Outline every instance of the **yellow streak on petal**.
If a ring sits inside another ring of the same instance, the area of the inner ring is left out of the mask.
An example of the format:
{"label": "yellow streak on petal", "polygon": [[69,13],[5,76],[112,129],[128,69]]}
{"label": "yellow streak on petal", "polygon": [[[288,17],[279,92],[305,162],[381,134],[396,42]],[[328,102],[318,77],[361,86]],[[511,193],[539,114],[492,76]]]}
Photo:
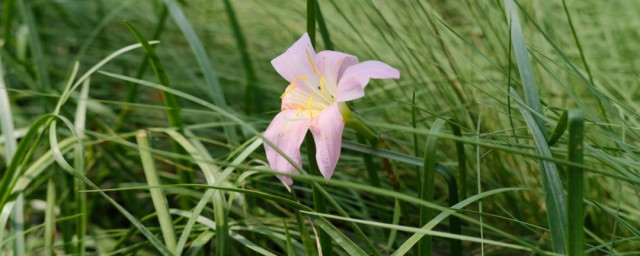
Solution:
{"label": "yellow streak on petal", "polygon": [[320,77],[321,93],[324,94],[325,92],[324,80],[323,76],[320,76]]}
{"label": "yellow streak on petal", "polygon": [[307,102],[307,110],[309,111],[309,115],[312,116],[312,110],[313,98],[314,94],[310,95],[310,97]]}
{"label": "yellow streak on petal", "polygon": [[310,56],[310,54],[308,50],[305,50],[307,55],[308,60],[313,69],[315,74],[320,75]]}

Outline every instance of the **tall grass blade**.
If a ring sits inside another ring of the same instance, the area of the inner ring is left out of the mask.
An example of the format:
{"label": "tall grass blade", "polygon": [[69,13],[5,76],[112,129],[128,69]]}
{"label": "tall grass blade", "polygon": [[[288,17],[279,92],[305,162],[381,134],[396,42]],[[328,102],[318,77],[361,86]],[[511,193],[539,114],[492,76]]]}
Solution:
{"label": "tall grass blade", "polygon": [[[555,163],[551,161],[539,160],[539,165],[542,181],[542,187],[544,194],[544,198],[547,211],[547,216],[551,233],[551,242],[556,253],[566,253],[565,243],[567,222],[567,211],[565,201],[565,197],[561,180]],[[518,94],[512,91],[511,96],[517,103],[519,109],[532,134],[538,153],[543,156],[554,159],[543,132],[536,123],[535,119],[527,107],[523,103]]]}
{"label": "tall grass blade", "polygon": [[[170,14],[179,28],[181,30],[192,49],[208,84],[208,87],[204,90],[217,106],[228,111],[230,110],[227,105],[226,101],[224,97],[224,93],[220,85],[211,61],[207,54],[201,41],[179,5],[176,0],[164,0]],[[234,146],[239,144],[238,136],[233,127],[227,126],[223,127],[229,143]]]}
{"label": "tall grass blade", "polygon": [[250,114],[254,111],[260,113],[262,112],[262,101],[258,100],[261,93],[259,87],[257,87],[257,77],[255,69],[252,62],[252,59],[249,53],[247,42],[235,12],[232,4],[230,0],[223,0],[225,10],[229,19],[231,26],[237,45],[246,74],[245,87],[245,113]]}
{"label": "tall grass blade", "polygon": [[[135,36],[142,46],[148,58],[149,63],[157,79],[158,83],[168,87],[172,87],[169,78],[161,61],[156,53],[155,49],[151,46],[143,35],[129,22],[125,20],[125,23],[129,29]],[[184,126],[180,111],[180,106],[175,96],[175,95],[162,91],[162,97],[165,107],[167,107],[167,119],[170,126],[176,128],[178,132],[183,133],[184,131]],[[182,169],[178,169],[179,178],[181,183],[193,183],[193,176],[191,172]],[[172,148],[175,154],[179,154],[183,152],[179,145],[175,142],[172,142]],[[180,205],[184,208],[190,207],[190,203],[185,199],[180,200]],[[186,165],[185,161],[178,160],[178,164]]]}
{"label": "tall grass blade", "polygon": [[[563,6],[572,34],[580,55],[581,60],[588,76],[589,82],[593,85],[595,85],[593,76],[590,68],[586,59],[582,44],[581,44],[571,17],[571,15],[567,7],[565,0],[562,1]],[[598,103],[601,111],[606,121],[607,119],[607,112],[603,103],[598,96]]]}
{"label": "tall grass blade", "polygon": [[[456,147],[458,167],[458,175],[460,182],[460,194],[462,198],[466,198],[467,192],[467,175],[466,160],[466,156],[464,147],[464,143],[460,141],[455,141]],[[453,135],[462,138],[462,132],[459,125],[456,121],[450,118],[449,122]]]}
{"label": "tall grass blade", "polygon": [[[526,103],[532,110],[540,115],[543,115],[542,107],[535,78],[526,46],[522,33],[522,29],[520,23],[517,6],[514,0],[504,0],[504,7],[510,29],[510,36],[516,58],[517,65],[525,97]],[[546,139],[545,127],[543,119],[540,116],[536,115],[534,116],[535,122]]]}
{"label": "tall grass blade", "polygon": [[[39,90],[42,92],[47,92],[51,88],[48,68],[45,64],[45,55],[37,26],[31,4],[31,1],[27,0],[19,0],[19,6],[26,21],[29,33],[29,44],[31,48],[32,59],[36,74],[37,79],[39,86]],[[49,105],[46,101],[42,101],[46,111],[46,106]],[[42,99],[46,100],[46,98]]]}
{"label": "tall grass blade", "polygon": [[[87,195],[83,192],[86,188],[86,184],[78,180],[74,180],[75,195],[76,205],[76,211],[80,216],[76,223],[76,230],[75,234],[76,238],[75,251],[75,255],[84,255],[85,251],[85,237],[87,230],[89,215],[90,213],[88,208]],[[80,139],[85,139],[85,131],[87,106],[89,99],[89,89],[90,81],[88,78],[83,84],[78,101],[74,122],[76,132]],[[79,143],[74,146],[74,168],[80,173],[85,174],[86,172],[85,166],[84,149]]]}
{"label": "tall grass blade", "polygon": [[56,186],[53,178],[49,178],[47,184],[47,191],[46,196],[47,200],[47,204],[45,212],[45,217],[44,248],[46,256],[50,256],[55,255],[54,248],[54,244],[56,229],[55,231],[56,223],[56,218],[55,214],[56,206]]}
{"label": "tall grass blade", "polygon": [[[425,147],[424,162],[422,174],[420,178],[421,182],[420,199],[430,202],[434,201],[435,186],[436,158],[436,149],[437,137],[433,136],[429,136],[426,143]],[[432,239],[430,236],[425,236],[418,245],[418,255],[431,255],[433,250]],[[433,209],[426,207],[421,207],[419,215],[420,217],[420,226],[424,225],[433,217]],[[431,132],[436,133],[440,132],[440,131],[447,122],[443,119],[438,118],[433,124],[431,128]]]}
{"label": "tall grass blade", "polygon": [[[584,173],[582,168],[572,166],[567,168],[568,172],[568,234],[567,243],[568,255],[575,256],[585,255],[584,249],[585,243],[584,230],[584,205],[583,201],[584,193]],[[582,111],[575,109],[568,110],[569,135],[568,152],[569,160],[578,164],[583,164],[584,153],[584,123]]]}
{"label": "tall grass blade", "polygon": [[[161,188],[150,188],[149,190],[154,207],[156,213],[160,224],[160,228],[162,232],[166,247],[172,251],[176,251],[176,244],[174,226],[172,219],[169,213],[168,202],[167,204],[166,196]],[[137,143],[139,146],[139,151],[145,176],[148,184],[152,187],[161,185],[151,152],[149,150],[151,149],[148,138],[148,134],[145,130],[137,132],[136,137]]]}
{"label": "tall grass blade", "polygon": [[[439,170],[438,173],[442,174],[447,183],[448,187],[448,203],[451,208],[458,203],[459,203],[458,188],[456,180],[454,175],[443,165],[437,164],[435,168]],[[449,220],[449,229],[451,234],[461,235],[461,223],[460,219],[456,216],[451,216]],[[449,239],[450,254],[454,256],[462,256],[462,244],[460,240],[456,239]]]}

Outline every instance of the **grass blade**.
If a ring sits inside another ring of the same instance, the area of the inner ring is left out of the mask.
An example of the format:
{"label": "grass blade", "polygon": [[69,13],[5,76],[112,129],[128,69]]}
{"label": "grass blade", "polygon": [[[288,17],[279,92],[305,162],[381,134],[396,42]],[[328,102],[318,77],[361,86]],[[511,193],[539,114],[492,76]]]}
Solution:
{"label": "grass blade", "polygon": [[[544,193],[544,197],[547,210],[547,216],[551,233],[551,239],[555,253],[565,253],[565,244],[567,221],[567,213],[565,201],[565,197],[561,180],[555,163],[551,161],[539,160],[539,165],[542,181],[542,188]],[[538,153],[543,156],[553,159],[552,153],[542,130],[540,130],[528,108],[524,106],[518,94],[512,91],[510,96],[515,99],[524,119],[532,133]]]}
{"label": "grass blade", "polygon": [[[15,137],[13,115],[11,111],[9,96],[7,90],[7,86],[4,79],[4,67],[0,56],[0,116],[1,130],[4,136],[5,158],[7,165],[10,165],[17,149],[17,138]],[[23,204],[24,198],[22,194],[17,198],[13,213],[13,226],[16,237],[14,244],[14,253],[17,255],[24,254],[25,248],[25,241],[23,232]],[[5,227],[0,227],[1,230]],[[6,190],[0,190],[1,191],[8,191]]]}
{"label": "grass blade", "polygon": [[[421,182],[420,199],[430,202],[434,202],[434,195],[435,189],[434,185],[436,168],[436,143],[438,138],[435,136],[429,136],[426,143],[425,147],[424,162],[422,174],[420,178]],[[433,249],[431,236],[424,236],[418,245],[418,255],[431,255]],[[420,226],[425,225],[432,218],[433,210],[427,207],[420,207]],[[431,128],[431,132],[436,133],[440,132],[440,131],[446,123],[445,120],[438,118],[433,124]]]}
{"label": "grass blade", "polygon": [[[211,61],[208,56],[200,40],[192,26],[187,19],[184,13],[176,0],[164,0],[169,12],[189,43],[194,53],[207,82],[208,86],[205,91],[210,97],[213,100],[214,104],[225,110],[229,111],[222,89],[220,86]],[[223,127],[229,143],[234,146],[239,144],[238,136],[233,127],[227,126]]]}
{"label": "grass blade", "polygon": [[237,18],[232,4],[230,0],[224,0],[223,3],[233,31],[241,57],[242,63],[245,69],[246,74],[245,89],[245,113],[248,114],[255,112],[261,113],[263,110],[262,105],[262,101],[258,100],[259,95],[261,95],[260,89],[256,85],[257,76],[254,68],[243,31]]}
{"label": "grass blade", "polygon": [[[359,247],[349,238],[341,231],[334,226],[328,221],[321,217],[316,215],[308,214],[309,217],[323,230],[334,240],[336,244],[342,247],[347,253],[347,255],[358,256],[356,255],[364,256],[369,255]],[[322,256],[323,255],[328,255],[323,252]],[[308,212],[303,212],[304,213],[310,213]]]}
{"label": "grass blade", "polygon": [[[464,143],[460,141],[455,141],[456,147],[458,166],[458,176],[460,180],[460,185],[461,187],[460,194],[462,198],[466,198],[467,188],[467,184],[466,179],[467,179],[466,156],[464,147]],[[462,138],[462,133],[459,124],[452,119],[449,120],[453,135]]]}
{"label": "grass blade", "polygon": [[[307,150],[308,166],[310,175],[321,175],[316,160],[316,150],[314,140],[309,131],[306,135],[305,142]],[[332,243],[331,238],[327,232],[323,229],[317,231],[317,238],[320,244],[320,255],[333,255]],[[329,211],[326,204],[326,199],[321,191],[319,186],[312,186],[312,191],[314,207],[314,210],[318,212],[325,213]]]}
{"label": "grass blade", "polygon": [[46,192],[47,204],[45,214],[45,220],[44,245],[45,255],[50,256],[55,255],[54,251],[55,229],[56,218],[55,214],[56,204],[56,188],[54,183],[53,178],[49,178],[47,185],[47,194]]}
{"label": "grass blade", "polygon": [[[442,174],[447,183],[448,187],[448,202],[450,207],[452,207],[458,203],[459,203],[458,188],[455,177],[444,165],[437,164],[435,169],[439,170],[438,173]],[[461,223],[459,218],[455,216],[451,216],[449,219],[449,229],[451,234],[461,235]],[[450,249],[450,254],[454,256],[462,256],[462,244],[460,240],[456,239],[449,239]]]}
{"label": "grass blade", "polygon": [[[172,87],[169,78],[161,61],[156,53],[155,49],[151,46],[143,35],[129,22],[125,20],[124,22],[142,46],[148,58],[149,64],[150,64],[158,82],[158,83],[168,87]],[[179,133],[184,133],[184,126],[182,118],[180,114],[180,106],[175,96],[175,95],[161,91],[163,102],[167,110],[167,119],[170,126],[176,128]],[[181,183],[193,183],[193,175],[191,172],[180,169],[177,170]],[[175,141],[172,141],[172,148],[175,154],[180,154],[184,152]],[[180,200],[180,204],[183,208],[187,208],[191,206],[189,202],[185,199]],[[178,164],[184,165],[189,164],[178,159]]]}
{"label": "grass blade", "polygon": [[[176,250],[176,245],[175,234],[173,226],[173,222],[169,212],[168,204],[163,190],[159,188],[150,188],[149,190],[154,207],[156,213],[159,221],[165,244],[169,250],[174,251]],[[148,184],[152,187],[161,185],[154,162],[153,157],[149,151],[150,147],[148,139],[148,133],[145,131],[139,131],[136,135],[136,139],[139,146],[139,151],[145,176]]]}
{"label": "grass blade", "polygon": [[564,111],[557,123],[555,128],[548,142],[549,146],[551,146],[555,144],[562,136],[566,130],[567,128],[567,111]]}
{"label": "grass blade", "polygon": [[213,232],[207,231],[203,231],[191,244],[191,245],[187,251],[185,252],[185,256],[193,256],[198,255],[198,251],[199,253],[207,243],[214,237],[215,233]]}
{"label": "grass blade", "polygon": [[[76,206],[76,210],[80,216],[77,222],[76,231],[75,235],[77,240],[75,250],[75,254],[79,255],[83,255],[85,251],[85,245],[84,241],[87,229],[89,213],[87,198],[86,193],[80,192],[86,189],[86,184],[78,180],[74,180]],[[88,101],[90,79],[87,79],[83,84],[78,101],[75,117],[74,124],[76,132],[80,139],[85,139],[86,114]],[[84,149],[81,144],[76,144],[74,148],[74,168],[81,173],[86,173],[85,166]]]}
{"label": "grass blade", "polygon": [[[517,65],[527,105],[534,111],[541,115],[543,114],[542,107],[533,71],[528,53],[522,34],[522,29],[520,23],[517,7],[514,0],[504,0],[507,21],[510,27],[510,36],[516,58]],[[542,118],[538,115],[534,116],[535,122],[546,139],[544,122]]]}
{"label": "grass blade", "polygon": [[[568,167],[568,234],[567,243],[568,255],[575,256],[585,255],[584,249],[585,241],[583,228],[584,222],[584,206],[583,202],[584,190],[584,173],[581,167]],[[584,122],[582,112],[579,110],[573,109],[568,111],[569,134],[568,153],[569,160],[578,164],[583,164],[583,158]]]}

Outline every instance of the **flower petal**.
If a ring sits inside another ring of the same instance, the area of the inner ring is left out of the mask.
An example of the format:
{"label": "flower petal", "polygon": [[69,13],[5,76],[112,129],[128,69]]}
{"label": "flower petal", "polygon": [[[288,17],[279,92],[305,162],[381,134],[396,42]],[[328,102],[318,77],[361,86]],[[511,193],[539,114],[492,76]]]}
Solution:
{"label": "flower petal", "polygon": [[338,103],[334,103],[321,112],[319,116],[314,120],[310,126],[310,129],[313,135],[317,150],[316,158],[319,169],[323,176],[328,180],[333,175],[341,150],[342,135],[345,124],[341,114],[339,110]]}
{"label": "flower petal", "polygon": [[[300,146],[309,127],[310,119],[304,119],[296,118],[296,110],[285,110],[276,115],[265,132],[264,137],[270,141],[298,164],[301,165]],[[270,167],[275,171],[289,173],[298,173],[297,169],[273,148],[265,142],[265,150]],[[289,185],[293,183],[291,178],[283,176],[277,176],[281,181]]]}
{"label": "flower petal", "polygon": [[272,65],[281,76],[290,82],[301,76],[306,76],[311,81],[317,81],[318,79],[313,67],[308,59],[315,65],[316,55],[307,32],[301,38],[292,45],[289,49],[279,56],[271,61]]}
{"label": "flower petal", "polygon": [[399,80],[400,74],[398,70],[380,61],[366,61],[347,68],[338,83],[338,88],[336,94],[336,101],[341,102],[348,101],[360,98],[364,96],[364,89],[371,78],[376,79],[386,79],[390,78]]}
{"label": "flower petal", "polygon": [[323,76],[325,86],[327,86],[330,92],[335,93],[340,78],[344,73],[347,68],[354,65],[358,63],[357,57],[347,54],[341,52],[331,51],[322,51],[317,54],[316,62],[319,73]]}

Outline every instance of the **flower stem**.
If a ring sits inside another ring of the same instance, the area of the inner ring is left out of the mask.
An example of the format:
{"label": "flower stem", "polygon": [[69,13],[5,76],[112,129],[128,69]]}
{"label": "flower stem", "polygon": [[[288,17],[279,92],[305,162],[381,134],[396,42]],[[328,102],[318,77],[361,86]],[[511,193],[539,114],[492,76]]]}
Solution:
{"label": "flower stem", "polygon": [[365,124],[353,114],[347,104],[342,101],[339,105],[340,111],[346,126],[351,128],[355,130],[358,134],[362,136],[366,139],[371,142],[371,143],[375,148],[378,144],[379,140],[379,135],[375,131]]}

